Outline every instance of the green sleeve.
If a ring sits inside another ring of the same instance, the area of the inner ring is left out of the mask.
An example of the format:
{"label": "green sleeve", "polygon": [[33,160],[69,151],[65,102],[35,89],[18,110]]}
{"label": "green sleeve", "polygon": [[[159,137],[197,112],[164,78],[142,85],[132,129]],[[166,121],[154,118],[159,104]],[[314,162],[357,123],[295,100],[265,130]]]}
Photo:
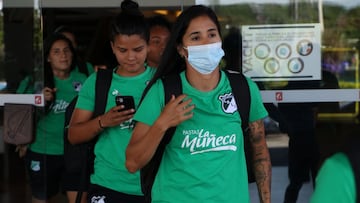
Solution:
{"label": "green sleeve", "polygon": [[153,124],[160,114],[164,106],[164,90],[162,82],[159,79],[150,89],[147,93],[145,97],[138,108],[134,116],[134,120],[144,123],[150,126],[153,125]]}
{"label": "green sleeve", "polygon": [[251,96],[251,103],[250,101],[251,106],[250,107],[249,122],[253,122],[264,118],[269,115],[265,107],[264,106],[260,92],[260,91],[256,83],[254,82],[249,78],[247,78],[248,83],[250,91]]}
{"label": "green sleeve", "polygon": [[91,111],[93,112],[94,111],[95,91],[96,77],[96,73],[94,73],[89,76],[84,83],[79,93],[78,99],[75,108]]}
{"label": "green sleeve", "polygon": [[32,80],[33,82],[33,80],[32,76],[26,76],[20,83],[16,91],[17,94],[30,94],[34,93],[34,86]]}
{"label": "green sleeve", "polygon": [[355,178],[349,161],[345,154],[341,153],[337,153],[326,160],[320,170],[316,179],[316,183],[314,192],[311,198],[311,203],[355,203],[356,199],[355,188]]}

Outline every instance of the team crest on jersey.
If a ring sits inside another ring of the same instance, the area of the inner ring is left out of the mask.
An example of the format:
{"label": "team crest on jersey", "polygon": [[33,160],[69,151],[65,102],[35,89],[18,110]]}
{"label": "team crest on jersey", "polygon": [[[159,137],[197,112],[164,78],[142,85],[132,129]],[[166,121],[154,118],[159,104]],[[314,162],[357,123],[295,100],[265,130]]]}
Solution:
{"label": "team crest on jersey", "polygon": [[72,84],[75,91],[78,92],[79,92],[82,86],[82,83],[77,81],[74,81]]}
{"label": "team crest on jersey", "polygon": [[115,88],[112,92],[113,97],[114,96],[117,96],[119,93],[120,92],[116,89]]}
{"label": "team crest on jersey", "polygon": [[91,203],[105,203],[105,198],[107,197],[103,196],[93,196],[91,199]]}
{"label": "team crest on jersey", "polygon": [[225,113],[235,113],[233,112],[237,111],[237,107],[234,96],[233,97],[232,93],[227,94],[221,95],[220,94],[219,99],[221,102],[222,108]]}

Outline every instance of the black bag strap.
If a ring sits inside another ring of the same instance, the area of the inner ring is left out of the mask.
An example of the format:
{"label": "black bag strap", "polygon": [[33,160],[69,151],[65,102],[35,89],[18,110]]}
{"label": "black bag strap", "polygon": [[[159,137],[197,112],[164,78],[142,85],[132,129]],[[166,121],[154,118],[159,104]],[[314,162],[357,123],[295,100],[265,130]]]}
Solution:
{"label": "black bag strap", "polygon": [[[142,192],[144,193],[145,198],[145,202],[150,203],[151,201],[151,192],[155,177],[159,168],[166,145],[170,142],[177,127],[170,127],[165,133],[153,157],[140,171],[141,179]],[[182,92],[182,88],[180,75],[177,74],[168,76],[162,78],[164,89],[164,95],[165,105],[170,100],[172,95],[179,96]]]}
{"label": "black bag strap", "polygon": [[[172,96],[173,95],[177,96],[176,97],[182,94],[182,88],[181,79],[179,74],[172,74],[174,75],[170,75],[163,78],[162,79],[164,87],[165,103],[166,104],[169,102]],[[162,140],[165,144],[165,145],[169,143],[176,129],[176,127],[170,127],[166,132]]]}
{"label": "black bag strap", "polygon": [[104,113],[105,111],[108,95],[112,80],[112,76],[113,72],[112,69],[99,69],[97,72],[96,82],[95,91],[95,105],[94,110],[93,117],[96,117]]}
{"label": "black bag strap", "polygon": [[[112,76],[112,71],[110,70],[99,69],[96,80],[95,89],[95,105],[94,109],[93,118],[94,118],[104,113],[106,106],[106,101],[108,96],[108,92],[111,84]],[[69,104],[65,112],[65,128],[67,128],[69,124],[70,119],[76,104],[78,97],[77,95]]]}
{"label": "black bag strap", "polygon": [[244,142],[244,150],[246,161],[247,170],[248,176],[248,182],[250,183],[255,182],[255,178],[254,171],[252,163],[252,154],[253,154],[248,131],[249,129],[249,115],[251,98],[249,86],[247,81],[245,77],[242,73],[229,70],[226,70],[225,72],[229,80],[230,84],[232,88],[233,95],[235,99],[241,119],[242,123],[242,127]]}
{"label": "black bag strap", "polygon": [[249,119],[250,103],[251,98],[249,88],[249,86],[245,77],[242,73],[234,71],[226,70],[225,72],[229,80],[234,96],[240,115],[242,123],[242,129],[244,133],[247,131]]}
{"label": "black bag strap", "polygon": [[[111,85],[113,71],[110,69],[99,69],[97,73],[95,87],[95,105],[93,114],[93,118],[97,117],[105,112],[108,95],[109,90]],[[81,170],[85,171],[81,174],[80,184],[83,189],[87,183],[87,178],[89,174],[86,172],[88,167],[88,160],[84,160],[83,169]],[[98,138],[98,136],[97,136],[89,143],[88,152],[89,154],[94,152],[92,151],[95,144]],[[80,190],[77,194],[75,203],[79,203],[81,202],[82,192],[84,192]]]}

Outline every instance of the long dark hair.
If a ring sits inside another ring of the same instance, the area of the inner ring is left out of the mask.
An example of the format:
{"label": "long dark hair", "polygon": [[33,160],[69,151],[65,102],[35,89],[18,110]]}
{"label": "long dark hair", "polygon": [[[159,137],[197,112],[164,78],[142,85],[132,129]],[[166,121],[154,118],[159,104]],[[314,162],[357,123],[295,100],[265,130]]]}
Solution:
{"label": "long dark hair", "polygon": [[147,43],[149,40],[149,36],[150,36],[148,27],[147,23],[143,14],[139,9],[139,5],[135,2],[131,0],[124,0],[121,4],[121,11],[115,18],[110,25],[110,34],[109,39],[113,42],[116,36],[120,34],[123,35],[137,35],[141,36]]}
{"label": "long dark hair", "polygon": [[150,30],[152,27],[159,26],[165,28],[170,32],[171,32],[171,30],[172,24],[162,15],[154,15],[156,16],[149,17],[147,20],[149,27]]}
{"label": "long dark hair", "polygon": [[220,26],[217,17],[213,10],[211,8],[201,5],[194,5],[185,10],[177,19],[172,28],[170,38],[164,51],[159,66],[156,71],[153,77],[144,91],[144,96],[150,88],[155,82],[157,80],[168,75],[177,74],[183,71],[186,67],[185,63],[185,59],[181,57],[178,53],[177,49],[178,45],[182,44],[182,39],[191,21],[195,18],[202,16],[208,16],[216,25],[221,37]]}
{"label": "long dark hair", "polygon": [[[73,47],[71,42],[68,38],[63,35],[59,33],[53,33],[45,40],[44,45],[44,54],[43,58],[44,70],[44,86],[50,88],[55,88],[55,81],[53,71],[51,67],[49,60],[48,62],[48,57],[50,53],[51,48],[55,42],[60,41],[58,40],[64,41],[67,43],[72,53],[72,63],[70,69],[70,71],[74,70],[76,63],[74,59],[76,58],[76,53],[74,47]],[[54,100],[45,104],[45,109],[47,113],[52,103],[55,101],[56,95],[54,95]]]}
{"label": "long dark hair", "polygon": [[238,71],[242,71],[241,65],[242,63],[242,37],[240,31],[240,29],[234,27],[229,30],[229,31],[228,35],[224,37],[223,43],[223,47],[225,54],[224,58],[226,63],[226,65],[225,69],[229,70]]}

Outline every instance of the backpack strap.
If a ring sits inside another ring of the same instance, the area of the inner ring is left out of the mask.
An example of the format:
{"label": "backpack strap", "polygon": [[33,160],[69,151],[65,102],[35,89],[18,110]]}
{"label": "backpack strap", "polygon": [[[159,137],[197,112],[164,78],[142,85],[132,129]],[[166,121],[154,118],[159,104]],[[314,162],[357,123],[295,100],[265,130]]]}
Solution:
{"label": "backpack strap", "polygon": [[[142,168],[140,172],[141,178],[141,183],[142,191],[144,194],[146,203],[151,203],[151,193],[153,184],[158,170],[161,162],[164,151],[166,146],[171,140],[176,129],[176,127],[170,127],[165,133],[151,160]],[[182,92],[182,88],[180,75],[176,74],[174,75],[170,75],[163,78],[162,79],[163,84],[164,88],[164,92],[165,104],[170,100],[172,95],[179,96]]]}
{"label": "backpack strap", "polygon": [[[94,118],[104,113],[105,112],[108,95],[109,90],[111,85],[113,71],[110,69],[99,69],[96,76],[95,91],[95,103],[93,115],[92,117]],[[85,188],[86,184],[88,184],[87,179],[90,174],[86,172],[88,167],[94,164],[93,162],[94,162],[93,158],[89,158],[86,160],[84,160],[83,168],[83,172],[81,174],[80,180],[80,184],[82,188]],[[97,135],[95,138],[88,143],[87,150],[88,157],[95,157],[93,149],[97,141],[98,137]],[[77,194],[75,202],[80,203],[83,191],[81,189]],[[89,172],[92,173],[92,171]]]}
{"label": "backpack strap", "polygon": [[244,150],[246,161],[248,180],[249,183],[255,182],[255,178],[252,161],[252,149],[249,137],[249,126],[248,128],[249,118],[250,104],[251,98],[249,86],[247,81],[245,77],[242,73],[234,71],[228,70],[224,70],[229,80],[232,89],[233,95],[235,99],[241,119],[243,135],[244,139]]}
{"label": "backpack strap", "polygon": [[108,95],[109,90],[111,85],[113,71],[110,69],[99,69],[97,72],[96,82],[95,89],[95,104],[93,117],[96,117],[104,113],[105,111]]}
{"label": "backpack strap", "polygon": [[[95,118],[100,115],[104,114],[106,107],[109,89],[111,84],[112,78],[112,74],[113,74],[112,70],[104,69],[100,69],[97,73],[96,80],[95,93],[94,110],[92,118]],[[94,151],[94,147],[97,141],[99,136],[97,134],[88,144],[88,152],[90,156],[94,158],[95,156]],[[94,163],[92,162],[94,161],[92,158],[90,163],[86,162],[85,166],[88,163],[91,167]],[[91,169],[91,173],[93,172]]]}
{"label": "backpack strap", "polygon": [[[111,84],[112,76],[112,71],[110,70],[99,69],[96,79],[95,96],[95,104],[93,118],[100,115],[104,113],[106,105],[106,101],[108,96],[108,92]],[[65,113],[65,128],[67,128],[69,124],[73,111],[75,108],[77,102],[78,96],[77,94],[72,100],[67,107]],[[65,134],[67,138],[67,131]]]}
{"label": "backpack strap", "polygon": [[[181,93],[182,95],[182,88],[181,79],[179,74],[172,74],[174,75],[170,75],[163,78],[162,79],[163,84],[164,88],[164,92],[165,104],[167,104],[170,100],[172,96],[172,95],[179,96]],[[162,143],[164,140],[165,145],[169,143],[176,129],[176,127],[170,127],[166,132],[162,140]]]}
{"label": "backpack strap", "polygon": [[242,123],[242,129],[245,133],[248,127],[249,118],[250,104],[250,95],[249,86],[245,77],[242,73],[228,70],[225,71],[225,72],[229,80],[234,96],[240,115]]}

